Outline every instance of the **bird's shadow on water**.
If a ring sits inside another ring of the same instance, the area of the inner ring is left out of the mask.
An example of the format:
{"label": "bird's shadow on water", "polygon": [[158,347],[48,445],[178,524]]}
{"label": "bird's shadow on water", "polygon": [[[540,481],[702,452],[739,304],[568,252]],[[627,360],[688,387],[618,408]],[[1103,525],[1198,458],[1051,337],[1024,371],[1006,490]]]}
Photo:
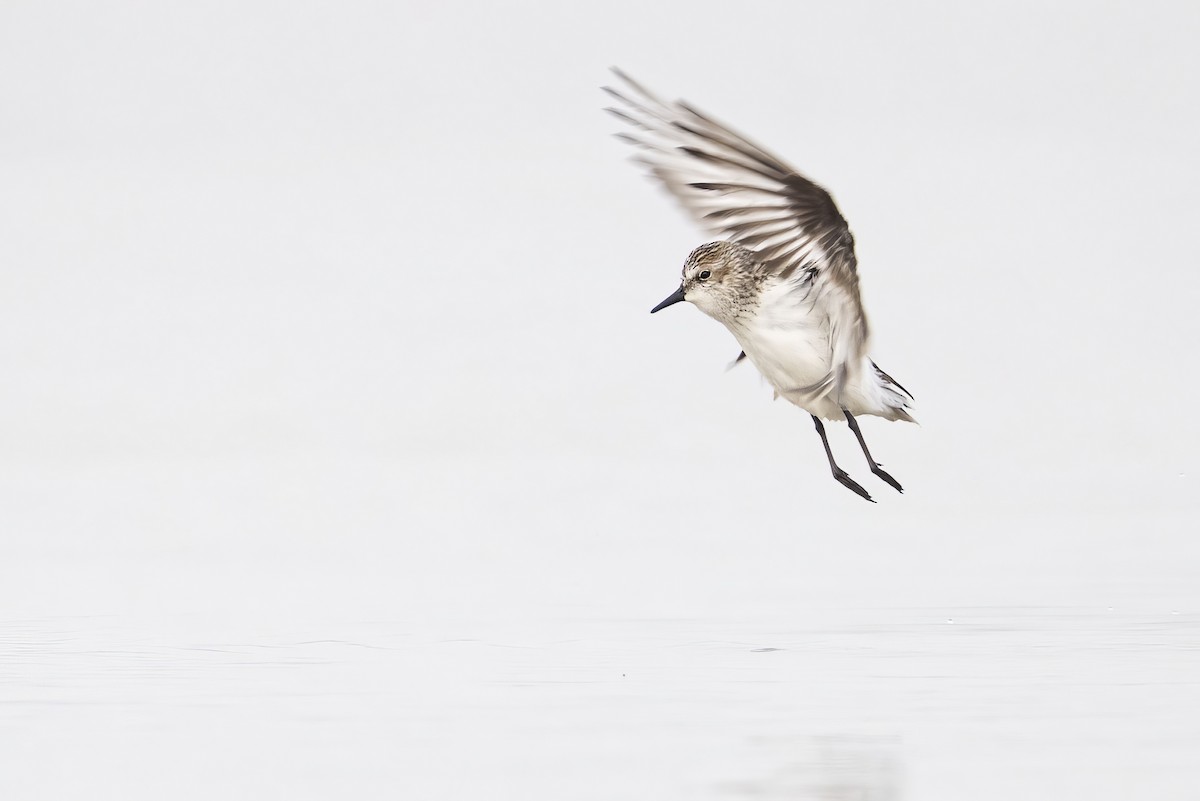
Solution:
{"label": "bird's shadow on water", "polygon": [[778,752],[784,760],[777,769],[760,778],[721,783],[716,789],[718,798],[739,799],[763,799],[770,801],[899,801],[901,796],[900,740],[895,737],[841,735],[824,735],[781,738],[762,738],[756,745]]}

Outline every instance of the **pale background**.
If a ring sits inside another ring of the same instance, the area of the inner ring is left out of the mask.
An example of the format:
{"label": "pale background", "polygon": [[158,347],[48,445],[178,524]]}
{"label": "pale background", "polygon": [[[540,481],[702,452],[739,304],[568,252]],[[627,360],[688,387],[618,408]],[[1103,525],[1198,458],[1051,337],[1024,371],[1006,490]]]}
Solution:
{"label": "pale background", "polygon": [[[1200,7],[1195,4],[642,3],[421,6],[400,3],[2,3],[0,22],[0,798],[266,798],[575,799],[1194,799],[1200,796],[1200,494],[1191,461],[1200,439],[1195,412],[1200,190]],[[908,490],[902,497],[869,475],[845,426],[830,427],[838,458],[881,502],[870,506],[833,482],[808,416],[771,398],[751,368],[722,372],[738,349],[722,327],[688,306],[646,313],[676,286],[683,257],[706,238],[630,164],[600,90],[611,64],[748,132],[830,189],[855,231],[877,362],[915,393],[920,426],[863,421],[875,454]]]}

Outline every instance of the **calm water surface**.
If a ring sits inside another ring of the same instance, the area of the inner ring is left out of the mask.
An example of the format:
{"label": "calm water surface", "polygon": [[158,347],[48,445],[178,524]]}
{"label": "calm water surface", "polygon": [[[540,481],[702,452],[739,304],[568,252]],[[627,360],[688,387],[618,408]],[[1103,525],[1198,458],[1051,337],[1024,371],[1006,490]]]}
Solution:
{"label": "calm water surface", "polygon": [[1133,612],[1104,608],[885,608],[696,619],[612,619],[583,608],[438,619],[436,609],[404,618],[308,621],[287,616],[119,615],[6,619],[0,629],[0,746],[7,757],[0,785],[6,798],[234,798],[791,799],[881,801],[896,799],[1195,799],[1200,790],[1200,616],[1170,610]]}

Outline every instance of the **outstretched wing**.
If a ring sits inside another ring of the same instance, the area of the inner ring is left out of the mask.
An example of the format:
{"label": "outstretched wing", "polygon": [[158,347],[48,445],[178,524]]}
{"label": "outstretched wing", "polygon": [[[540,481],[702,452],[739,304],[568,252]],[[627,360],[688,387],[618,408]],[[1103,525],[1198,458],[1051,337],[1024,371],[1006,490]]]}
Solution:
{"label": "outstretched wing", "polygon": [[752,141],[681,101],[664,102],[614,67],[613,72],[626,84],[622,90],[604,87],[620,104],[608,110],[634,129],[617,135],[639,149],[637,158],[708,232],[754,250],[771,271],[782,280],[795,279],[829,318],[833,370],[832,383],[840,390],[847,369],[856,370],[867,350],[868,325],[861,301],[853,236],[828,192]]}

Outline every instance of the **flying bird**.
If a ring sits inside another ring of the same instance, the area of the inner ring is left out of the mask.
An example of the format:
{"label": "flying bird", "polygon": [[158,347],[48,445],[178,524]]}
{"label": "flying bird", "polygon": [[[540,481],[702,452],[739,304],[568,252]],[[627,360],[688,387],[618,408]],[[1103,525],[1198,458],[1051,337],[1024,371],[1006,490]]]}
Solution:
{"label": "flying bird", "polygon": [[727,327],[742,349],[734,364],[747,358],[774,388],[776,398],[781,397],[811,414],[835,480],[872,503],[871,495],[836,464],[822,420],[845,421],[856,437],[873,474],[902,493],[902,486],[873,459],[855,417],[866,415],[910,422],[911,394],[869,358],[869,327],[861,299],[853,236],[829,192],[762,147],[683,101],[664,101],[614,67],[622,88],[603,87],[618,103],[607,110],[630,128],[616,136],[637,148],[637,159],[709,233],[723,239],[696,247],[684,263],[680,287],[650,311],[654,313],[685,300]]}

